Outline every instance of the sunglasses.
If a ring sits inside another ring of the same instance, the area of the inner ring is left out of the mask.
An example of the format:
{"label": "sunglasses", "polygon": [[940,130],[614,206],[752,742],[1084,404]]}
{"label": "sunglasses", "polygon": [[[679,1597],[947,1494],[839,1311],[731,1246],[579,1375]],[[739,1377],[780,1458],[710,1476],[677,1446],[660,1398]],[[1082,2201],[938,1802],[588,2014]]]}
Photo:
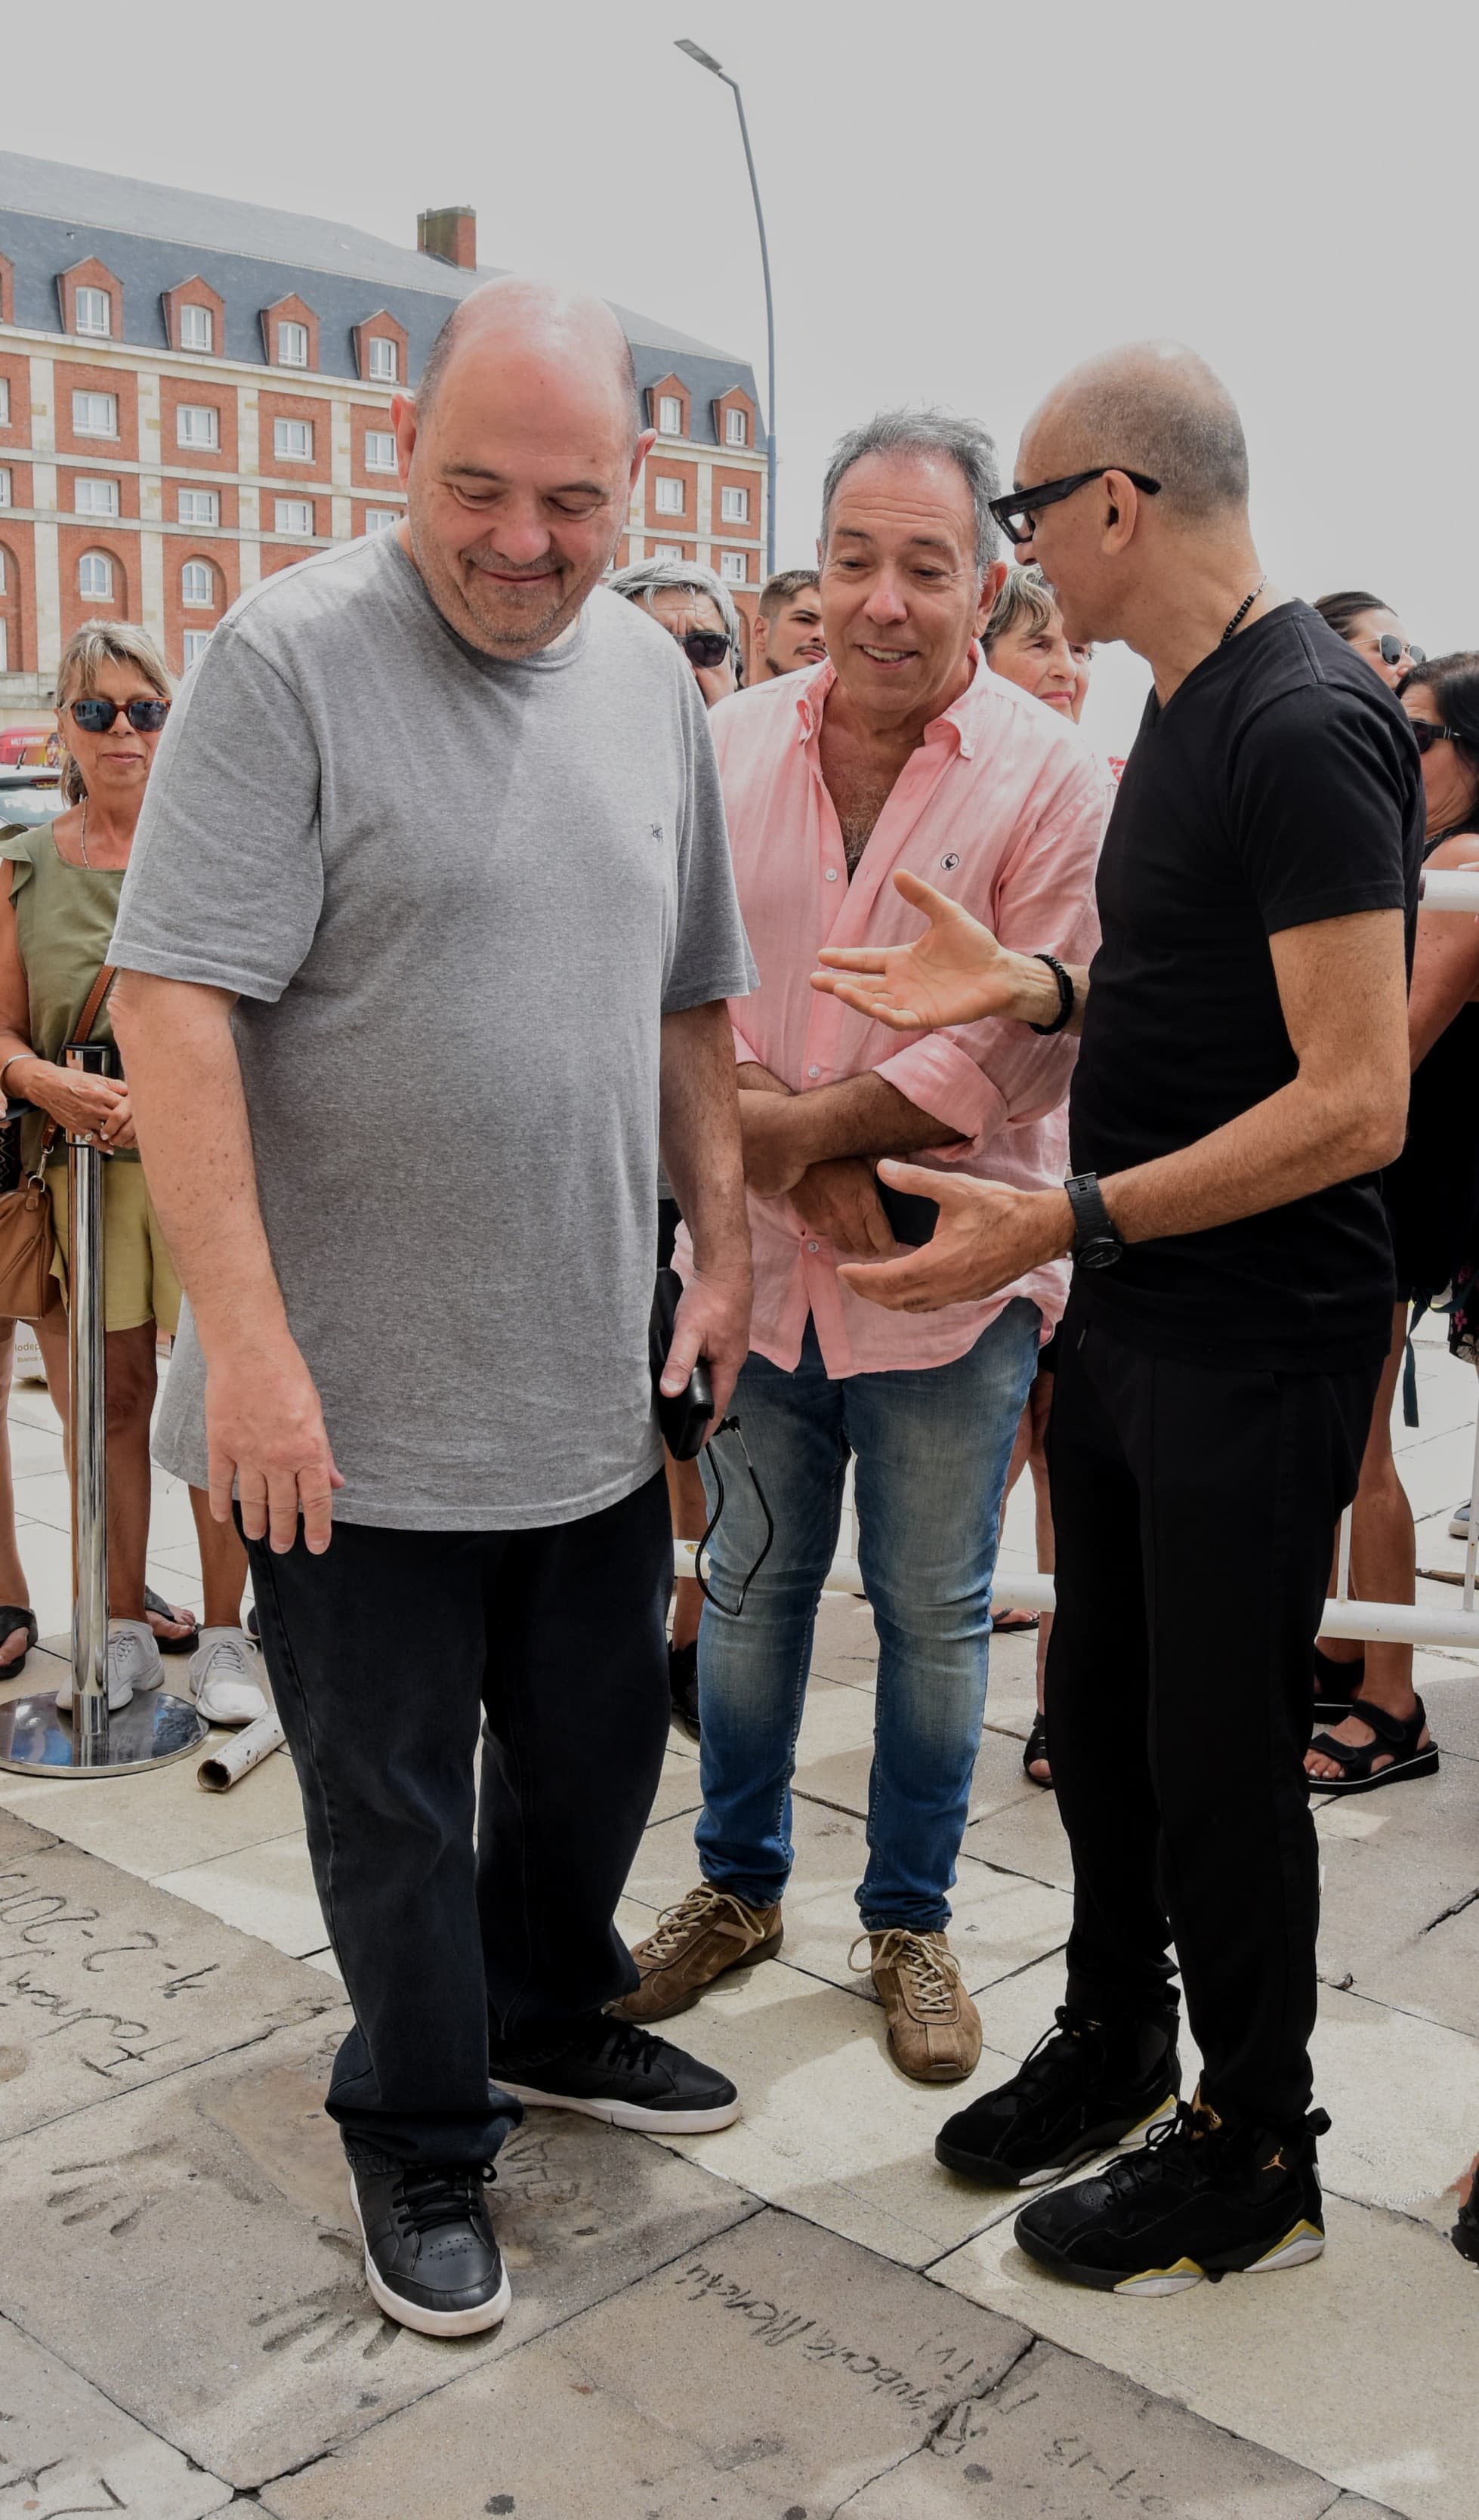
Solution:
{"label": "sunglasses", "polygon": [[1396,666],[1406,657],[1413,665],[1419,665],[1426,661],[1426,651],[1402,639],[1393,634],[1381,634],[1377,642],[1378,652],[1382,661],[1389,666]]}
{"label": "sunglasses", "polygon": [[1102,477],[1111,471],[1119,471],[1139,490],[1147,495],[1157,495],[1162,485],[1158,480],[1123,466],[1100,466],[1005,495],[988,503],[992,516],[1014,547],[1032,540],[1037,513],[1073,495],[1084,486]]}
{"label": "sunglasses", "polygon": [[146,700],[139,698],[122,705],[104,697],[83,698],[69,703],[70,712],[76,724],[86,732],[100,734],[110,732],[120,714],[125,716],[130,727],[138,733],[157,733],[164,727],[169,711],[169,702],[161,699]]}
{"label": "sunglasses", "polygon": [[1449,726],[1412,718],[1410,724],[1420,754],[1425,755],[1438,742],[1447,741],[1460,742],[1464,740],[1458,731]]}
{"label": "sunglasses", "polygon": [[692,664],[698,669],[714,669],[725,663],[731,652],[730,641],[726,633],[695,630],[683,635],[678,641]]}

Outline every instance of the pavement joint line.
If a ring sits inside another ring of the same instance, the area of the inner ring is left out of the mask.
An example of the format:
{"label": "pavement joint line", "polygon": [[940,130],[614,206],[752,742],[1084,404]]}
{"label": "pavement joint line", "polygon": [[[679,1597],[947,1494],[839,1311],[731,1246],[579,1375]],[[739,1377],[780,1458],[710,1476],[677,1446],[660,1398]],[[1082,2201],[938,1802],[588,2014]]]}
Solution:
{"label": "pavement joint line", "polygon": [[[162,2073],[146,2083],[130,2085],[126,2090],[106,2092],[96,2098],[60,2111],[36,2125],[0,2138],[0,2149],[50,2129],[63,2127],[144,2093],[163,2091],[171,2082],[195,2070],[266,2044],[286,2027],[305,2028],[330,2013],[348,2009],[347,1996],[340,1992],[339,2001],[329,2000],[295,2024],[278,2024]],[[0,2310],[0,2318],[10,2314]]]}
{"label": "pavement joint line", "polygon": [[[44,2356],[53,2360],[127,2421],[184,2460],[189,2470],[229,2487],[230,2479],[216,2477],[214,2471],[194,2458],[143,2415],[117,2398],[102,2381],[86,2370],[58,2346],[32,2333],[9,2306],[0,2310],[0,2325],[9,2326]],[[22,2480],[14,2477],[6,2482],[9,2486]]]}

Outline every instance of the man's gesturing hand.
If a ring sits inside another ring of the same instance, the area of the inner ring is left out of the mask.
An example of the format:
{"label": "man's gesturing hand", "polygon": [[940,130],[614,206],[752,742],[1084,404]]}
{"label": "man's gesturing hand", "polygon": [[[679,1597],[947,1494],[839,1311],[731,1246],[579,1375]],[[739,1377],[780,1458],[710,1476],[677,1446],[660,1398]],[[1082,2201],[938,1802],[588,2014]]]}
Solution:
{"label": "man's gesturing hand", "polygon": [[810,975],[812,988],[832,994],[857,1011],[898,1031],[920,1031],[966,1023],[989,1016],[1020,1016],[1024,959],[1002,947],[993,933],[953,901],[909,872],[899,869],[892,879],[901,897],[925,913],[930,922],[919,937],[901,947],[821,948],[822,969]]}
{"label": "man's gesturing hand", "polygon": [[661,1390],[670,1397],[683,1392],[701,1354],[708,1363],[714,1402],[713,1426],[724,1418],[748,1348],[752,1281],[748,1267],[725,1273],[695,1272],[687,1284],[678,1308],[668,1357],[661,1378]]}
{"label": "man's gesturing hand", "polygon": [[333,1460],[319,1397],[303,1358],[291,1337],[285,1337],[264,1354],[260,1347],[211,1357],[207,1367],[205,1406],[211,1513],[219,1522],[230,1520],[235,1480],[246,1539],[267,1539],[279,1554],[293,1548],[300,1514],[306,1546],[313,1554],[327,1551],[332,1533],[331,1498],[344,1483]]}
{"label": "man's gesturing hand", "polygon": [[891,1187],[937,1200],[941,1214],[930,1241],[895,1259],[842,1265],[837,1277],[859,1294],[889,1309],[924,1312],[988,1296],[1068,1249],[1075,1230],[1071,1208],[1063,1191],[1024,1192],[992,1182],[955,1178],[945,1172],[888,1161],[878,1169]]}

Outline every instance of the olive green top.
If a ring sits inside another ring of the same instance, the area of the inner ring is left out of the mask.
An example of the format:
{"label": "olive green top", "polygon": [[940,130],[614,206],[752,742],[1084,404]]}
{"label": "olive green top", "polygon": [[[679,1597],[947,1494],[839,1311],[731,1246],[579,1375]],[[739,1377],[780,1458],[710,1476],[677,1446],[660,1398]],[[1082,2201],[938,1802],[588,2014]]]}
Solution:
{"label": "olive green top", "polygon": [[[77,1026],[100,968],[108,959],[124,871],[90,870],[68,864],[58,852],[51,823],[35,828],[0,827],[0,861],[11,860],[16,870],[11,879],[20,952],[27,982],[30,1046],[36,1056],[55,1062]],[[27,1169],[35,1163],[46,1122],[45,1115],[33,1110],[22,1124],[22,1155]],[[97,1015],[90,1037],[100,1043],[113,1040],[107,1002]],[[136,1149],[118,1149],[112,1160],[138,1160]],[[53,1144],[58,1160],[66,1150],[61,1134]],[[114,1074],[122,1073],[115,1055]]]}

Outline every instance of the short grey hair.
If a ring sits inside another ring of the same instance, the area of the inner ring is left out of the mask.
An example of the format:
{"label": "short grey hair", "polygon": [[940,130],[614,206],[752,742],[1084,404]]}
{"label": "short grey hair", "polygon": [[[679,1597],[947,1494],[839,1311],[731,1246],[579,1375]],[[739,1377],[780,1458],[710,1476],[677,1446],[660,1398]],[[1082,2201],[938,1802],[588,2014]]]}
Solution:
{"label": "short grey hair", "polygon": [[651,597],[656,591],[671,590],[708,597],[715,604],[737,655],[742,653],[740,615],[729,591],[715,572],[700,563],[667,559],[637,562],[614,573],[606,582],[611,591],[653,611]]}
{"label": "short grey hair", "polygon": [[882,412],[844,435],[833,450],[823,484],[822,544],[826,551],[830,506],[843,477],[852,467],[870,455],[913,454],[945,459],[957,465],[969,490],[976,522],[976,565],[983,570],[995,561],[1000,548],[999,530],[989,503],[1002,492],[995,441],[980,423],[933,408],[919,410],[896,409]]}

